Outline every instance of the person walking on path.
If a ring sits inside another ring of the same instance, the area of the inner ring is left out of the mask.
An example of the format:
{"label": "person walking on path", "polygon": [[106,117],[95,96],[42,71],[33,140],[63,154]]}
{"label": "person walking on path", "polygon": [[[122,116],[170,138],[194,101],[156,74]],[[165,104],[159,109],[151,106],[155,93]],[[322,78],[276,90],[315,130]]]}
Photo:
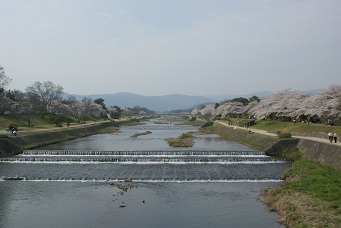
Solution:
{"label": "person walking on path", "polygon": [[333,141],[333,134],[332,133],[328,133],[328,137],[330,141],[331,144]]}
{"label": "person walking on path", "polygon": [[336,133],[335,132],[333,136],[334,138],[334,142],[337,143],[337,141],[338,137]]}

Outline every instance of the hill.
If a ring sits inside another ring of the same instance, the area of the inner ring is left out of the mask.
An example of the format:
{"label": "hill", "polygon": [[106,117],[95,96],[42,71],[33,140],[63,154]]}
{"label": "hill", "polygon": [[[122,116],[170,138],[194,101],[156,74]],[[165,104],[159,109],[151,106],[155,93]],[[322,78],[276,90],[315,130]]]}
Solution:
{"label": "hill", "polygon": [[[167,95],[161,96],[146,96],[129,93],[121,92],[120,93],[110,94],[102,94],[84,95],[93,99],[103,98],[107,107],[116,105],[120,107],[132,107],[137,106],[144,107],[150,110],[158,112],[166,112],[177,109],[185,109],[205,103],[214,103],[215,101],[209,98],[201,96],[193,96],[178,94]],[[77,95],[72,95],[81,100],[84,96]]]}
{"label": "hill", "polygon": [[273,93],[268,91],[262,92],[257,92],[249,94],[230,94],[210,96],[194,96],[179,94],[175,94],[159,96],[145,96],[131,93],[123,92],[116,93],[112,94],[100,94],[84,95],[69,94],[74,96],[80,100],[84,97],[88,97],[92,99],[103,98],[105,101],[105,103],[108,107],[116,105],[120,107],[132,107],[137,106],[144,107],[150,110],[158,112],[167,112],[175,110],[191,110],[198,106],[205,105],[239,97],[249,98],[255,95],[255,96],[262,97],[271,95]]}

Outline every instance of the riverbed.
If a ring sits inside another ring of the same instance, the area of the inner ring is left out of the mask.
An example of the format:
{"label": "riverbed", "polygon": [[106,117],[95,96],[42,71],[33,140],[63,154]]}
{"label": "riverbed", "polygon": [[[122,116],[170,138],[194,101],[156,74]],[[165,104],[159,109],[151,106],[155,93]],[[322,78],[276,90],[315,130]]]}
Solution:
{"label": "riverbed", "polygon": [[[0,162],[0,204],[0,227],[7,227],[136,227],[282,227],[277,221],[277,214],[270,212],[257,198],[261,188],[272,188],[280,183],[280,174],[289,166],[288,162],[265,156],[263,152],[233,142],[229,142],[213,134],[196,134],[195,145],[191,148],[170,148],[165,139],[171,137],[177,137],[187,131],[197,131],[196,127],[180,126],[175,123],[155,124],[153,119],[142,126],[122,127],[117,134],[96,135],[56,144],[28,151]],[[151,134],[134,137],[130,136],[148,130]],[[18,180],[6,180],[6,177],[18,177]],[[130,184],[130,188],[122,190],[119,186],[128,186]]]}

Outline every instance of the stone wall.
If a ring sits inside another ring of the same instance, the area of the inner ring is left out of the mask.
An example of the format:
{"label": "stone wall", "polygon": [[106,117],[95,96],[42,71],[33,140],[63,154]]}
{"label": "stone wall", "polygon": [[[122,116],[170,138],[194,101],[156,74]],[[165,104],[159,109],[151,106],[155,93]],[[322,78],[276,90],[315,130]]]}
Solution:
{"label": "stone wall", "polygon": [[266,155],[273,156],[281,156],[282,152],[287,151],[294,151],[298,150],[297,146],[300,140],[301,139],[297,139],[292,138],[288,139],[283,139],[279,140],[275,143],[268,149],[264,152],[266,152]]}
{"label": "stone wall", "polygon": [[1,138],[0,139],[0,156],[9,156],[14,154],[18,154],[22,152],[22,150],[21,148],[17,146],[5,139]]}
{"label": "stone wall", "polygon": [[341,170],[341,147],[334,144],[323,143],[309,140],[301,139],[300,139],[298,144],[297,146],[299,150],[303,153],[303,157],[309,160],[324,164],[334,168],[337,169]]}

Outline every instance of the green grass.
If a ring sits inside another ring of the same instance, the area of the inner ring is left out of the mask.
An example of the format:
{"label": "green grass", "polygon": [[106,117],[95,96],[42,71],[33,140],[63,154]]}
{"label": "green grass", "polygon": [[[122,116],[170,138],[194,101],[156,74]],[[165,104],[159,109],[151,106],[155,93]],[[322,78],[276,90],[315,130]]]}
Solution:
{"label": "green grass", "polygon": [[255,121],[255,125],[251,126],[258,129],[271,131],[272,130],[276,130],[285,131],[292,128],[296,124],[289,122],[271,121]]}
{"label": "green grass", "polygon": [[331,206],[336,204],[340,206],[338,208],[340,215],[341,213],[341,171],[337,170],[325,165],[320,164],[307,160],[301,158],[300,152],[295,152],[288,155],[288,157],[292,158],[294,161],[293,165],[288,169],[286,171],[283,175],[283,178],[294,177],[294,181],[287,182],[283,185],[283,189],[290,189],[297,192],[304,192],[312,195],[316,197],[329,203]]}
{"label": "green grass", "polygon": [[285,153],[286,157],[293,159],[293,163],[291,167],[287,169],[282,176],[285,181],[281,185],[281,187],[273,190],[266,200],[268,204],[273,206],[281,213],[284,218],[284,223],[290,227],[340,227],[341,223],[341,171],[327,166],[303,159],[301,153],[297,151],[295,152]]}
{"label": "green grass", "polygon": [[211,134],[215,133],[216,129],[216,127],[212,126],[206,126],[208,127],[204,127],[200,128],[198,132],[202,133],[206,133]]}
{"label": "green grass", "polygon": [[336,133],[340,135],[341,133],[341,127],[339,126],[330,126],[322,124],[316,124],[310,123],[312,124],[300,123],[285,122],[277,121],[256,121],[254,125],[252,127],[263,130],[271,131],[292,132],[322,132],[326,133],[331,132]]}
{"label": "green grass", "polygon": [[[13,123],[19,126],[20,130],[23,127],[27,127],[28,125],[28,121],[27,123],[28,117],[24,115],[0,115],[0,129],[4,129],[7,130],[9,125]],[[33,126],[45,125],[49,125],[47,116],[44,116],[40,115],[35,117],[32,123]]]}
{"label": "green grass", "polygon": [[[319,132],[330,133],[328,132],[336,133],[341,136],[341,126],[329,126],[325,124],[321,124],[309,123],[311,124],[303,123],[297,123],[282,121],[266,121],[256,120],[252,126],[251,124],[251,128],[252,128],[269,131],[291,132]],[[229,119],[233,121],[233,125],[242,126],[245,121],[245,119]]]}

